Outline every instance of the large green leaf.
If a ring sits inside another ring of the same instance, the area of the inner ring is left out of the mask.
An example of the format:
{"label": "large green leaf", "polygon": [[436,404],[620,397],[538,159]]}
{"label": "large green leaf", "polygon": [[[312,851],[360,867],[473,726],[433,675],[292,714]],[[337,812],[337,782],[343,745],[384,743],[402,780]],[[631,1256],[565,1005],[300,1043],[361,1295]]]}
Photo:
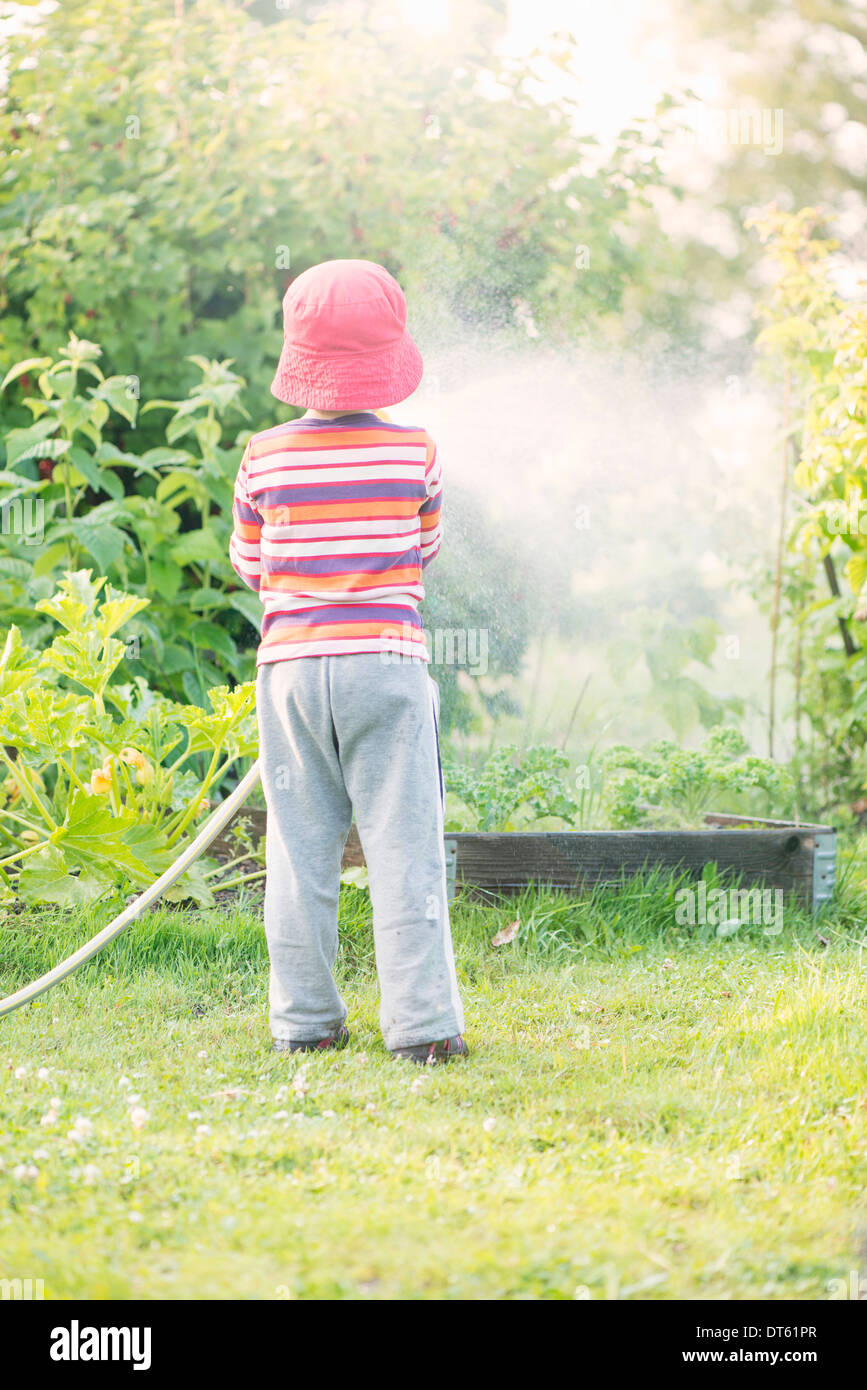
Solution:
{"label": "large green leaf", "polygon": [[30,577],[31,567],[27,561],[10,556],[0,556],[0,575],[4,575],[8,578],[26,581]]}
{"label": "large green leaf", "polygon": [[190,899],[194,900],[200,908],[212,908],[216,903],[210,883],[205,876],[209,869],[217,867],[217,861],[206,859],[194,862],[172,888],[168,889],[163,895],[166,901],[178,903]]}
{"label": "large green leaf", "polygon": [[97,388],[91,390],[91,394],[96,398],[105,402],[132,424],[135,424],[138,408],[138,401],[135,395],[129,390],[128,378],[121,376],[111,376],[103,380]]}
{"label": "large green leaf", "polygon": [[127,841],[126,835],[136,823],[135,813],[127,808],[114,815],[105,796],[96,795],[77,788],[72,796],[64,822],[51,835],[51,841],[60,847],[67,859],[79,865],[98,864],[111,864],[135,877],[150,881],[153,876],[147,864],[141,860]]}
{"label": "large green leaf", "polygon": [[84,549],[95,561],[99,570],[104,573],[118,564],[123,556],[126,545],[131,542],[123,530],[105,521],[94,522],[84,517],[72,519],[68,524],[69,531]]}
{"label": "large green leaf", "polygon": [[[46,487],[46,481],[40,478],[32,479],[8,470],[0,470],[0,485],[5,489],[11,489],[15,492],[37,491],[42,490]],[[11,493],[4,493],[4,501],[10,500]]]}
{"label": "large green leaf", "polygon": [[227,594],[228,603],[245,617],[252,627],[258,632],[261,626],[264,610],[262,601],[257,594],[249,590],[236,590]]}
{"label": "large green leaf", "polygon": [[0,393],[8,385],[27,373],[37,369],[42,369],[50,365],[52,359],[48,357],[36,357],[26,359],[17,363],[8,371],[0,384]]}
{"label": "large green leaf", "polygon": [[38,578],[49,573],[68,556],[69,550],[67,542],[63,540],[59,540],[42,548],[32,567],[32,578]]}
{"label": "large green leaf", "polygon": [[229,662],[236,662],[238,655],[237,647],[232,639],[225,629],[212,622],[202,620],[194,623],[191,629],[191,635],[195,643],[197,650],[211,650]]}
{"label": "large green leaf", "polygon": [[35,904],[49,904],[65,907],[77,907],[86,906],[96,901],[115,885],[115,874],[96,865],[86,865],[77,873],[71,873],[60,849],[55,845],[48,845],[38,854],[31,856],[23,865],[17,883],[18,892],[25,901]]}
{"label": "large green leaf", "polygon": [[69,452],[69,461],[74,465],[95,491],[108,493],[113,499],[118,500],[124,496],[124,489],[121,480],[108,467],[100,467],[94,455],[74,446]]}
{"label": "large green leaf", "polygon": [[176,564],[185,565],[210,561],[224,561],[226,557],[223,549],[211,528],[203,528],[198,530],[187,532],[172,547],[170,551],[171,558]]}
{"label": "large green leaf", "polygon": [[211,688],[207,694],[212,711],[208,712],[194,704],[180,708],[177,719],[187,729],[189,737],[189,753],[217,748],[226,749],[238,757],[254,753],[258,742],[255,711],[256,691],[255,682],[247,682],[230,690],[225,686]]}
{"label": "large green leaf", "polygon": [[0,675],[21,675],[27,678],[37,669],[37,654],[22,640],[19,628],[13,624],[7,631],[0,657]]}
{"label": "large green leaf", "polygon": [[100,605],[97,619],[95,624],[96,630],[102,637],[110,637],[125,623],[148,607],[150,599],[119,591],[108,585],[104,600]]}
{"label": "large green leaf", "polygon": [[92,570],[67,571],[55,593],[48,598],[38,601],[36,605],[37,610],[48,614],[69,631],[80,628],[88,613],[93,613],[99,593],[105,583],[105,578],[91,579]]}
{"label": "large green leaf", "polygon": [[[47,452],[47,443],[49,436],[55,434],[59,426],[59,422],[53,418],[38,421],[30,427],[10,430],[5,434],[6,460],[6,468],[12,468],[15,463],[36,456],[57,457]],[[69,448],[69,441],[65,441],[65,447]]]}
{"label": "large green leaf", "polygon": [[159,877],[176,859],[178,852],[176,847],[171,848],[167,846],[165,834],[150,824],[142,822],[131,827],[124,836],[124,840],[136,858],[146,865],[154,878]]}
{"label": "large green leaf", "polygon": [[140,456],[120,450],[117,446],[108,442],[103,442],[96,451],[95,457],[100,464],[110,464],[115,467],[124,467],[131,468],[138,474],[145,474],[156,478],[160,477],[156,467],[149,463],[147,454]]}
{"label": "large green leaf", "polygon": [[87,697],[52,686],[32,685],[24,694],[23,715],[27,731],[29,747],[37,752],[42,761],[56,762],[58,757],[67,758],[72,750],[80,746],[86,741],[81,728],[88,706]]}

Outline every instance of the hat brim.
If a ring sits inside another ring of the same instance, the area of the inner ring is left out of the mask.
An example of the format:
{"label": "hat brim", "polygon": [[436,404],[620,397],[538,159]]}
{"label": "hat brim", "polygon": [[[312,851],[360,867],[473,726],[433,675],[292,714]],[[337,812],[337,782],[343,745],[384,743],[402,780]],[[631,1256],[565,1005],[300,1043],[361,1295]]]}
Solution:
{"label": "hat brim", "polygon": [[300,351],[285,341],[270,392],[283,403],[321,410],[349,410],[382,407],[398,404],[412,394],[420,384],[424,369],[421,353],[407,330],[397,342],[374,352],[338,352],[315,354]]}

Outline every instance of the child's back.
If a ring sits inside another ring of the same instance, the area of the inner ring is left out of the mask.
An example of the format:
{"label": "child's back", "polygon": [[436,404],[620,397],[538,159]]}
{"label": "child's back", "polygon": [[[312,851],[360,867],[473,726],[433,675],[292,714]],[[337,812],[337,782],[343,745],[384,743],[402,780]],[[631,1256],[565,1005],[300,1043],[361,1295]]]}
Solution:
{"label": "child's back", "polygon": [[237,480],[232,561],[241,577],[260,594],[265,608],[258,665],[295,657],[385,651],[428,659],[418,605],[424,594],[420,571],[440,549],[441,480],[434,443],[424,429],[385,422],[371,410],[330,419],[305,417],[252,436],[247,446]]}

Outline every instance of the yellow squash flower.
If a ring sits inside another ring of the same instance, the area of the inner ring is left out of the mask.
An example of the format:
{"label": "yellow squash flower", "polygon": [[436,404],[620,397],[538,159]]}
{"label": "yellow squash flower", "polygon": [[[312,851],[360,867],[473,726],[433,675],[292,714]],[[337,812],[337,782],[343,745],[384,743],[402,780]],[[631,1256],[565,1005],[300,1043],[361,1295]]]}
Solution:
{"label": "yellow squash flower", "polygon": [[107,772],[105,768],[95,770],[92,775],[90,785],[90,789],[93,794],[106,794],[110,791],[112,779],[110,768]]}

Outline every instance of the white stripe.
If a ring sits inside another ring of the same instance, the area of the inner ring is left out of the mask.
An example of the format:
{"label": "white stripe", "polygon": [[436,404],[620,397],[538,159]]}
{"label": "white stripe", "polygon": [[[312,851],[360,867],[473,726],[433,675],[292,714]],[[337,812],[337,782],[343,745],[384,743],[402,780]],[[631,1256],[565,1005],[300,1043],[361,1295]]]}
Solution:
{"label": "white stripe", "polygon": [[[420,531],[418,517],[386,519],[371,519],[347,521],[329,521],[313,523],[296,523],[291,520],[292,507],[290,505],[287,528],[291,528],[291,538],[296,539],[323,539],[335,536],[348,538],[369,536],[374,532],[388,536],[396,536],[410,537]],[[268,529],[273,532],[273,525]]]}
{"label": "white stripe", "polygon": [[339,541],[331,541],[318,547],[309,543],[297,544],[291,534],[285,539],[263,535],[261,546],[262,555],[282,559],[314,559],[356,554],[367,555],[392,554],[399,555],[414,548],[411,537],[404,536],[390,537],[360,537]]}
{"label": "white stripe", "polygon": [[422,444],[377,445],[366,449],[357,447],[312,449],[290,448],[265,455],[251,461],[248,470],[248,477],[258,477],[260,472],[289,464],[294,468],[296,464],[323,465],[327,460],[329,465],[366,463],[369,467],[381,460],[388,463],[408,462],[414,465],[418,463],[424,471],[427,461],[426,447]]}
{"label": "white stripe", "polygon": [[[436,799],[437,807],[437,826],[440,851],[443,912],[443,946],[450,979],[451,1002],[456,1016],[458,1033],[462,1035],[465,1025],[463,1008],[459,992],[450,923],[448,903],[448,890],[444,838],[444,805],[439,784]],[[433,725],[434,740],[437,739],[439,700],[439,690],[433,679],[429,677],[431,688],[431,701],[430,708]]]}
{"label": "white stripe", "polygon": [[[316,610],[322,607],[343,602],[349,608],[356,606],[361,602],[357,593],[343,599],[335,599],[331,597],[324,604],[319,594],[311,604],[311,597],[300,596],[296,593],[288,593],[284,595],[263,595],[265,610],[269,614],[283,611],[290,612],[300,609],[309,608]],[[419,612],[417,603],[412,597],[399,593],[388,595],[387,606],[405,609],[411,614]],[[311,621],[315,621],[315,610],[311,615]],[[350,612],[347,620],[353,620]]]}
{"label": "white stripe", "polygon": [[231,547],[233,552],[240,557],[252,560],[257,560],[259,556],[259,545],[255,542],[245,540],[233,534],[231,541]]}
{"label": "white stripe", "polygon": [[268,488],[276,488],[288,486],[315,486],[326,483],[377,483],[383,481],[393,481],[410,482],[422,489],[424,485],[424,471],[421,465],[415,466],[410,463],[398,464],[386,464],[377,462],[376,466],[363,469],[356,467],[328,467],[322,464],[316,469],[307,469],[293,465],[290,471],[274,471],[273,466],[256,473],[253,494]]}
{"label": "white stripe", "polygon": [[404,589],[391,588],[384,586],[362,590],[358,589],[343,591],[304,590],[296,586],[290,592],[269,586],[268,575],[263,575],[262,601],[268,602],[269,597],[275,605],[282,606],[293,597],[306,597],[307,603],[300,606],[318,605],[323,606],[341,602],[363,604],[384,600],[391,604],[400,601],[405,595],[407,599],[424,598],[424,590],[421,584]]}
{"label": "white stripe", "polygon": [[246,576],[258,578],[262,575],[261,567],[256,561],[244,560],[230,552],[230,561],[238,574],[242,577]]}
{"label": "white stripe", "polygon": [[312,655],[335,655],[372,652],[381,653],[384,658],[391,655],[417,656],[425,660],[426,646],[421,642],[397,641],[392,648],[383,649],[380,637],[369,638],[316,640],[303,643],[274,643],[260,648],[258,665],[268,664],[282,659]]}

